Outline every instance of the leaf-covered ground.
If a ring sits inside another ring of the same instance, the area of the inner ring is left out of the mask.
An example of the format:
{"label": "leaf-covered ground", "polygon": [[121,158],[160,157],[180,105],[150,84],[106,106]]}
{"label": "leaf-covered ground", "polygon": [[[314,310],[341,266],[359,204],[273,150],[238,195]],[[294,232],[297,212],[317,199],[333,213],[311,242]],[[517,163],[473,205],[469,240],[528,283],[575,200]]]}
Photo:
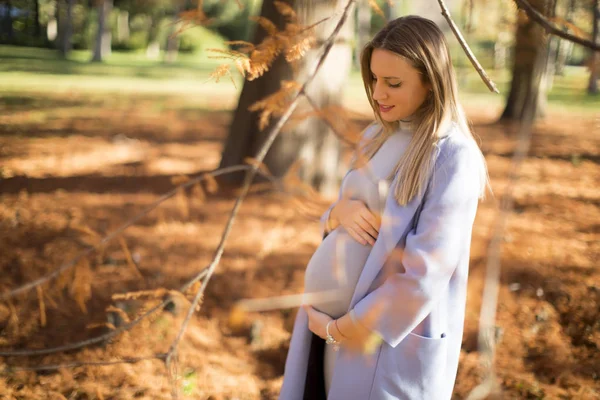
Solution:
{"label": "leaf-covered ground", "polygon": [[[116,97],[68,93],[59,95],[39,94],[4,96],[0,101],[0,293],[39,277],[94,244],[173,187],[171,177],[215,169],[230,118],[227,112],[164,107],[178,102],[177,98],[124,95]],[[501,283],[497,319],[497,371],[505,399],[591,399],[600,397],[600,222],[600,121],[589,114],[552,114],[535,128],[530,154],[524,163],[503,242]],[[281,380],[294,313],[288,310],[249,314],[242,324],[230,325],[230,310],[236,299],[298,293],[302,290],[304,268],[319,242],[317,217],[328,201],[320,200],[320,209],[309,214],[281,194],[254,194],[245,201],[220,265],[210,283],[200,311],[193,320],[181,345],[176,384],[183,396],[202,399],[276,399]],[[115,241],[48,284],[0,304],[0,349],[39,349],[85,339],[107,332],[143,312],[203,268],[211,259],[234,201],[234,192],[223,187],[203,200],[191,192],[171,199],[125,232],[122,241]],[[166,351],[187,309],[189,296],[175,295],[175,304],[115,339],[80,351],[28,358],[0,358],[0,399],[169,399],[171,388],[164,365],[159,360],[109,366],[68,368],[41,372],[19,371],[4,366],[34,366],[76,361],[113,360],[123,357],[148,356]],[[511,164],[516,127],[494,124],[498,109],[470,108],[468,112],[485,151],[495,194],[481,204],[474,229],[466,325],[455,397],[460,400],[483,378],[477,348],[477,332],[488,245]],[[112,299],[113,295],[133,291],[152,291],[148,296],[132,299]]]}

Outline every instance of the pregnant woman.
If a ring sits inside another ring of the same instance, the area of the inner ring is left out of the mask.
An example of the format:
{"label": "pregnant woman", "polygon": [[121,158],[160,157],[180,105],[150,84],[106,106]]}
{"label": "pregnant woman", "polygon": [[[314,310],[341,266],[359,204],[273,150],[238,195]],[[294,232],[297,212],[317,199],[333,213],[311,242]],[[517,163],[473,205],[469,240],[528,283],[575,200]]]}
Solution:
{"label": "pregnant woman", "polygon": [[314,294],[298,312],[287,358],[280,400],[380,400],[402,399],[437,400],[450,399],[456,376],[463,330],[471,234],[479,198],[483,197],[488,181],[485,160],[474,139],[458,101],[456,80],[446,42],[441,31],[432,21],[416,16],[405,16],[389,22],[366,46],[361,55],[361,70],[365,88],[376,119],[364,132],[350,169],[342,181],[339,199],[322,215],[323,240],[308,264],[305,276],[305,292]]}

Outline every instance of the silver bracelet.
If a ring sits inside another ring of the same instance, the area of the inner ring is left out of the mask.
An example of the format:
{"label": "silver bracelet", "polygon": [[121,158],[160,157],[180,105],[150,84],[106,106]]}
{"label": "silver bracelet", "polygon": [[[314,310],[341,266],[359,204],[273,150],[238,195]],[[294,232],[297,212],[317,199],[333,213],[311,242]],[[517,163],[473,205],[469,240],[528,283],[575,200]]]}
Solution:
{"label": "silver bracelet", "polygon": [[326,344],[330,344],[333,345],[333,349],[334,351],[338,351],[340,342],[339,342],[331,335],[329,331],[329,327],[332,322],[334,322],[333,318],[332,320],[327,323],[326,328]]}

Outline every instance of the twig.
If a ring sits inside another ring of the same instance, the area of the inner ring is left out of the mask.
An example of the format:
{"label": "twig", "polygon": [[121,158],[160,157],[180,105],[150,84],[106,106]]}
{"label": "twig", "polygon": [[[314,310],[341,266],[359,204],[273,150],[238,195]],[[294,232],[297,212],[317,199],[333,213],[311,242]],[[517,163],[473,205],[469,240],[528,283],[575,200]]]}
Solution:
{"label": "twig", "polygon": [[443,0],[437,0],[442,10],[442,14],[447,21],[450,27],[473,66],[489,89],[491,91],[496,93],[500,93],[496,86],[493,82],[489,77],[472,52],[465,40],[456,24],[454,22]]}
{"label": "twig", "polygon": [[[163,202],[177,194],[179,190],[189,187],[205,179],[206,174],[214,177],[244,170],[248,170],[252,166],[244,165],[238,165],[220,169],[210,172],[202,173],[201,176],[194,178],[178,186],[169,192],[163,195],[153,203],[145,209],[126,222],[114,231],[103,238],[97,246],[86,249],[69,261],[61,265],[51,272],[33,281],[18,287],[8,292],[0,294],[0,300],[5,300],[43,284],[56,277],[66,270],[73,267],[78,264],[81,259],[90,255],[103,245],[113,240],[124,231],[149,213]],[[260,173],[273,181],[276,179],[261,172]]]}
{"label": "twig", "polygon": [[544,15],[534,8],[531,5],[527,0],[514,0],[517,5],[524,10],[531,19],[541,25],[545,29],[547,33],[554,35],[596,51],[600,51],[600,44],[568,33],[558,28],[545,17]]}
{"label": "twig", "polygon": [[142,361],[158,359],[160,360],[164,360],[167,354],[162,353],[144,357],[127,357],[119,360],[107,361],[72,362],[68,363],[46,365],[34,367],[17,367],[15,366],[5,367],[3,372],[6,373],[12,371],[44,371],[55,370],[63,368],[73,368],[83,366],[107,366],[128,363],[136,363]]}
{"label": "twig", "polygon": [[[180,329],[179,333],[170,347],[166,361],[168,370],[177,353],[177,347],[183,336],[194,312],[218,264],[223,253],[226,241],[231,231],[235,218],[244,199],[248,191],[250,184],[258,169],[258,165],[256,163],[247,173],[239,196],[236,201],[229,218],[214,257],[208,269],[207,274],[195,296]],[[309,72],[305,81],[286,111],[272,129],[260,150],[255,158],[261,164],[269,149],[284,125],[291,115],[297,106],[299,99],[305,92],[306,87],[312,82],[334,43],[335,39],[346,20],[354,0],[348,0],[341,17],[336,26],[324,45],[323,51],[313,69]]]}

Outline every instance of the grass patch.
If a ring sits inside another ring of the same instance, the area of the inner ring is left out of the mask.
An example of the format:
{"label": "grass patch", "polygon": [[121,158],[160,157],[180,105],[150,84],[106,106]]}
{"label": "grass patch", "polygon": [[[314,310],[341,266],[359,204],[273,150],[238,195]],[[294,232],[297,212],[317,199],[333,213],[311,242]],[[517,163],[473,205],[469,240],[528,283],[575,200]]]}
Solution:
{"label": "grass patch", "polygon": [[[89,63],[90,51],[73,51],[68,60],[61,59],[56,50],[7,46],[0,46],[0,91],[5,99],[4,106],[19,102],[34,101],[22,95],[28,93],[34,95],[81,92],[102,96],[111,93],[153,94],[185,97],[192,105],[213,109],[220,107],[234,108],[244,80],[234,71],[235,87],[227,78],[218,84],[210,80],[210,74],[222,61],[209,58],[206,53],[180,54],[176,63],[170,64],[147,59],[144,53],[114,52],[106,63]],[[586,89],[589,72],[584,67],[567,67],[565,75],[555,77],[553,87],[548,94],[549,109],[583,112],[596,112],[600,107],[600,96],[587,95]],[[486,104],[492,107],[503,107],[510,86],[510,72],[506,70],[489,70],[489,75],[501,90],[501,95],[491,94],[476,72],[470,66],[457,69],[461,98],[465,106]],[[353,69],[344,89],[344,101],[355,109],[369,109],[359,71]]]}

